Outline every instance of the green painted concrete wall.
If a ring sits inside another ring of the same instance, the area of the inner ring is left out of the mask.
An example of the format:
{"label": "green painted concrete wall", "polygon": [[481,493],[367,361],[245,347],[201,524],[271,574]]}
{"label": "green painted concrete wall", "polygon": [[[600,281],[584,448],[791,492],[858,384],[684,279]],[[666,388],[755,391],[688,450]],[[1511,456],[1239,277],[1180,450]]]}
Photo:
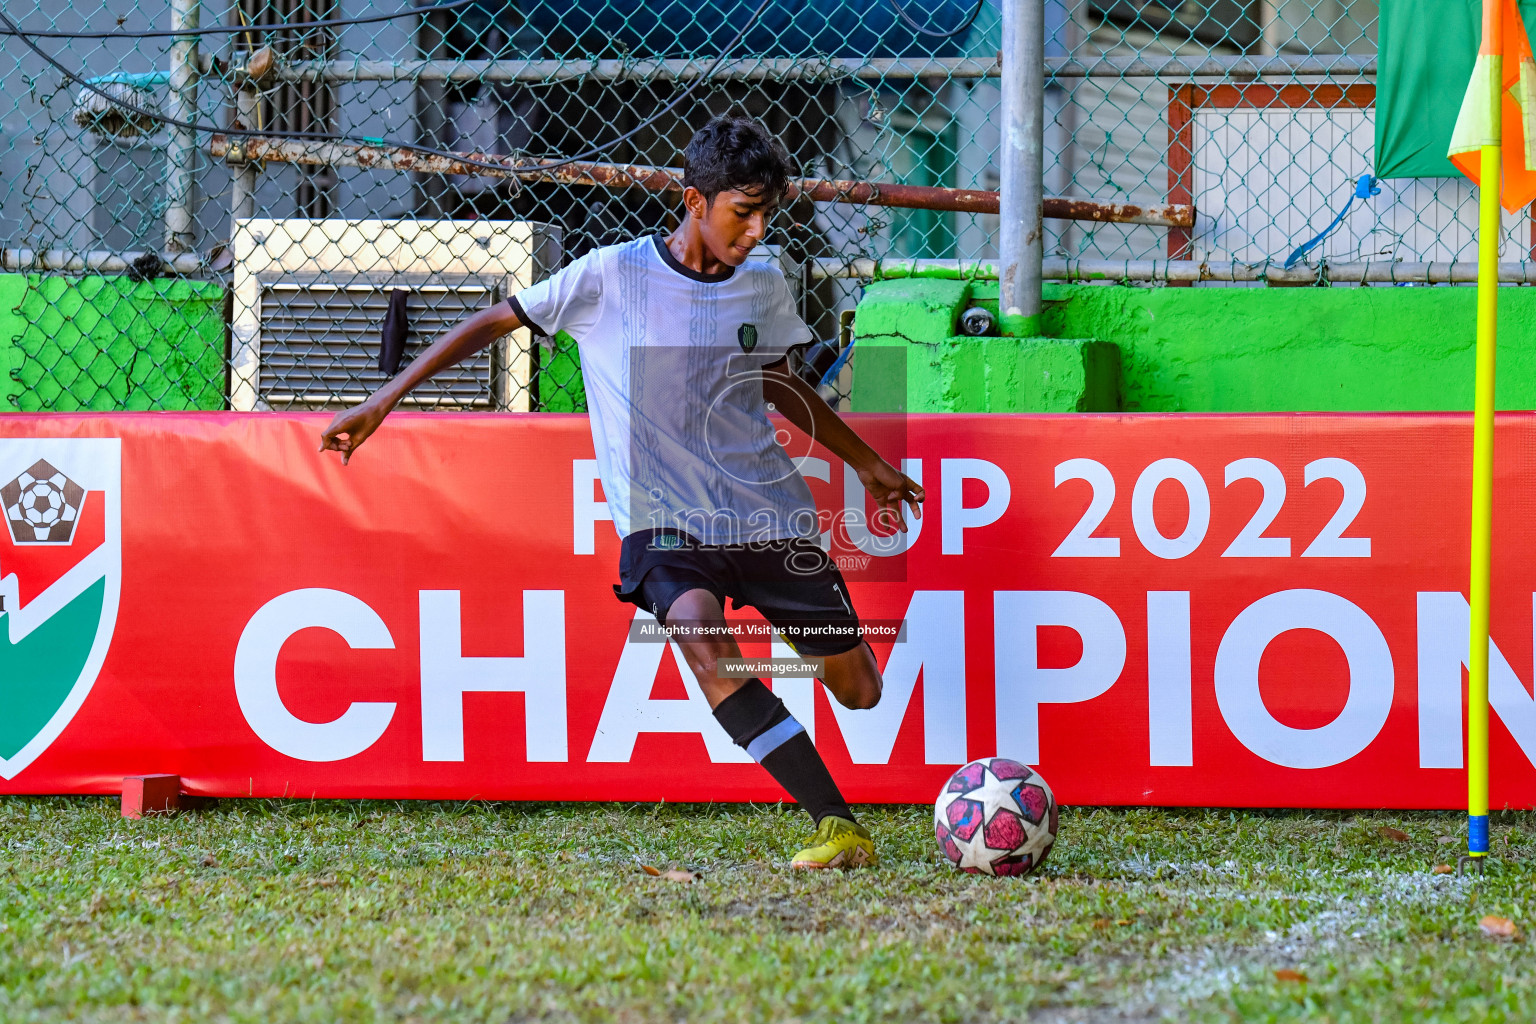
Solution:
{"label": "green painted concrete wall", "polygon": [[538,363],[535,375],[536,410],[555,412],[586,412],[586,398],[577,343],[568,333],[560,332],[555,336],[552,350],[540,349],[536,354]]}
{"label": "green painted concrete wall", "polygon": [[[1474,288],[1177,288],[1050,284],[1045,291],[1044,338],[958,338],[955,319],[968,304],[997,308],[997,282],[939,277],[888,278],[868,286],[854,325],[863,358],[855,357],[853,408],[921,411],[1320,411],[1467,410],[1472,403]],[[218,285],[169,279],[136,283],[120,277],[47,277],[0,274],[0,410],[213,409],[224,408],[224,291]],[[1536,409],[1536,288],[1500,288],[1499,407]],[[540,405],[550,410],[583,407],[579,361],[568,338],[540,366]]]}
{"label": "green painted concrete wall", "polygon": [[20,393],[22,389],[19,380],[21,373],[19,352],[16,345],[21,331],[15,321],[19,313],[26,286],[26,279],[23,275],[11,274],[0,274],[0,412],[17,410]]}
{"label": "green painted concrete wall", "polygon": [[[1118,352],[1118,407],[1130,411],[1446,411],[1472,408],[1474,288],[1178,288],[1047,284],[1043,331],[1056,339],[1092,339]],[[913,365],[956,359],[942,350],[987,353],[988,349],[964,349],[967,339],[954,339],[954,321],[966,303],[997,309],[997,282],[918,277],[878,281],[869,286],[855,322],[860,345],[906,345]],[[1504,409],[1536,408],[1536,288],[1500,288],[1498,403]],[[926,378],[914,373],[913,384],[928,391],[909,400],[909,407],[955,411],[1001,411],[983,390],[952,383],[976,379],[956,364]],[[1035,395],[1015,399],[1017,412],[1104,408],[1109,366],[1084,375],[1077,397],[1034,376]],[[1013,352],[1004,361],[1026,366],[1023,356]],[[857,369],[854,405],[859,408]]]}
{"label": "green painted concrete wall", "polygon": [[168,279],[133,282],[124,277],[49,277],[0,274],[0,410],[45,411],[178,409],[221,409],[225,407],[225,291],[219,284]]}
{"label": "green painted concrete wall", "polygon": [[[1457,287],[1353,288],[1146,288],[1076,285],[1051,288],[1044,318],[1049,332],[1101,338],[1120,347],[1124,370],[1124,409],[1135,411],[1360,411],[1469,410],[1473,402],[1475,289]],[[1500,288],[1498,405],[1508,409],[1536,408],[1536,288]]]}

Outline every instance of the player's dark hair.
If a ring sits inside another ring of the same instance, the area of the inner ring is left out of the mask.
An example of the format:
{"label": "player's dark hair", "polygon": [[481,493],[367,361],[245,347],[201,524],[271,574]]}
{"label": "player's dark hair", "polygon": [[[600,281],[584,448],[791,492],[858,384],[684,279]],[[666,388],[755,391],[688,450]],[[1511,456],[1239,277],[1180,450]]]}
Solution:
{"label": "player's dark hair", "polygon": [[736,189],[753,196],[782,197],[795,170],[785,149],[759,121],[745,116],[722,115],[714,118],[695,134],[685,149],[683,186],[696,188],[710,204],[722,192]]}

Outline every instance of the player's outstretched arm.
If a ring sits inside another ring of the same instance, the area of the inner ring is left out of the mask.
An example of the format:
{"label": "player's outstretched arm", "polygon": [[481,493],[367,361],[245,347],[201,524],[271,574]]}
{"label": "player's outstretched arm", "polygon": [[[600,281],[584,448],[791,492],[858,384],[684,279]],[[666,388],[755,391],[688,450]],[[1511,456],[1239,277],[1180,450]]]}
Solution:
{"label": "player's outstretched arm", "polygon": [[924,489],[877,454],[820,396],[812,386],[790,370],[787,360],[780,360],[762,369],[764,397],[776,410],[854,469],[877,505],[876,516],[888,516],[903,533],[907,530],[905,511],[909,507],[915,518],[921,518],[921,505],[925,500]]}
{"label": "player's outstretched arm", "polygon": [[332,450],[341,452],[344,466],[363,442],[378,428],[389,413],[416,385],[474,355],[501,337],[523,325],[508,303],[502,302],[475,313],[448,330],[409,365],[358,406],[339,412],[322,434],[321,451]]}

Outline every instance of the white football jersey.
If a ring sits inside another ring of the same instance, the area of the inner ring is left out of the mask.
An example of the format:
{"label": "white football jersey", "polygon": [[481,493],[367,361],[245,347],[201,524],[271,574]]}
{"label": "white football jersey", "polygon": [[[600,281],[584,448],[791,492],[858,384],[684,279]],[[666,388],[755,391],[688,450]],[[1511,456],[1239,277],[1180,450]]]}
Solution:
{"label": "white football jersey", "polygon": [[817,535],[815,509],[808,487],[779,441],[768,417],[758,372],[813,336],[798,314],[783,275],[774,265],[753,261],[729,271],[706,276],[678,262],[660,236],[651,236],[595,250],[509,300],[520,319],[541,334],[569,333],[577,342],[599,472],[618,536],[650,528],[677,528],[710,545]]}

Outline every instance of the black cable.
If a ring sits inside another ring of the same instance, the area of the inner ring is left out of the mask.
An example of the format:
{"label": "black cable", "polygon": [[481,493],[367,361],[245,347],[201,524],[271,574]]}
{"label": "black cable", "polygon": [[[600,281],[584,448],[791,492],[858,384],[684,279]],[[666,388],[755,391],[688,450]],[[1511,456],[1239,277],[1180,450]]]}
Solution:
{"label": "black cable", "polygon": [[[181,120],[125,102],[70,70],[36,44],[28,33],[21,32],[0,7],[0,30],[9,29],[5,34],[17,36],[29,48],[68,80],[100,96],[119,108],[160,123],[192,131],[243,137],[271,137],[300,140],[353,142],[376,147],[401,149],[441,157],[472,167],[514,174],[520,169],[506,164],[474,160],[455,152],[412,143],[404,143],[377,137],[332,133],[298,132],[211,126]],[[729,52],[746,34],[773,0],[762,0],[746,24],[722,49],[707,70],[668,103],[628,131],[600,145],[559,161],[539,163],[537,167],[524,169],[531,172],[547,171],[578,162],[625,142],[650,126],[675,107],[712,74]]]}
{"label": "black cable", "polygon": [[25,30],[10,24],[10,28],[0,28],[0,36],[12,36],[38,38],[95,39],[129,38],[134,39],[167,38],[182,38],[212,35],[251,33],[290,30],[307,31],[381,22],[444,10],[456,9],[480,2],[480,0],[447,0],[447,2],[421,6],[393,13],[346,19],[309,22],[289,22],[267,25],[215,26],[185,30],[113,31],[91,31]]}
{"label": "black cable", "polygon": [[900,20],[913,30],[925,37],[940,39],[946,39],[958,36],[968,31],[979,16],[986,0],[978,0],[975,7],[967,19],[957,29],[942,32],[928,29],[918,23],[909,16],[898,0],[889,0]]}

